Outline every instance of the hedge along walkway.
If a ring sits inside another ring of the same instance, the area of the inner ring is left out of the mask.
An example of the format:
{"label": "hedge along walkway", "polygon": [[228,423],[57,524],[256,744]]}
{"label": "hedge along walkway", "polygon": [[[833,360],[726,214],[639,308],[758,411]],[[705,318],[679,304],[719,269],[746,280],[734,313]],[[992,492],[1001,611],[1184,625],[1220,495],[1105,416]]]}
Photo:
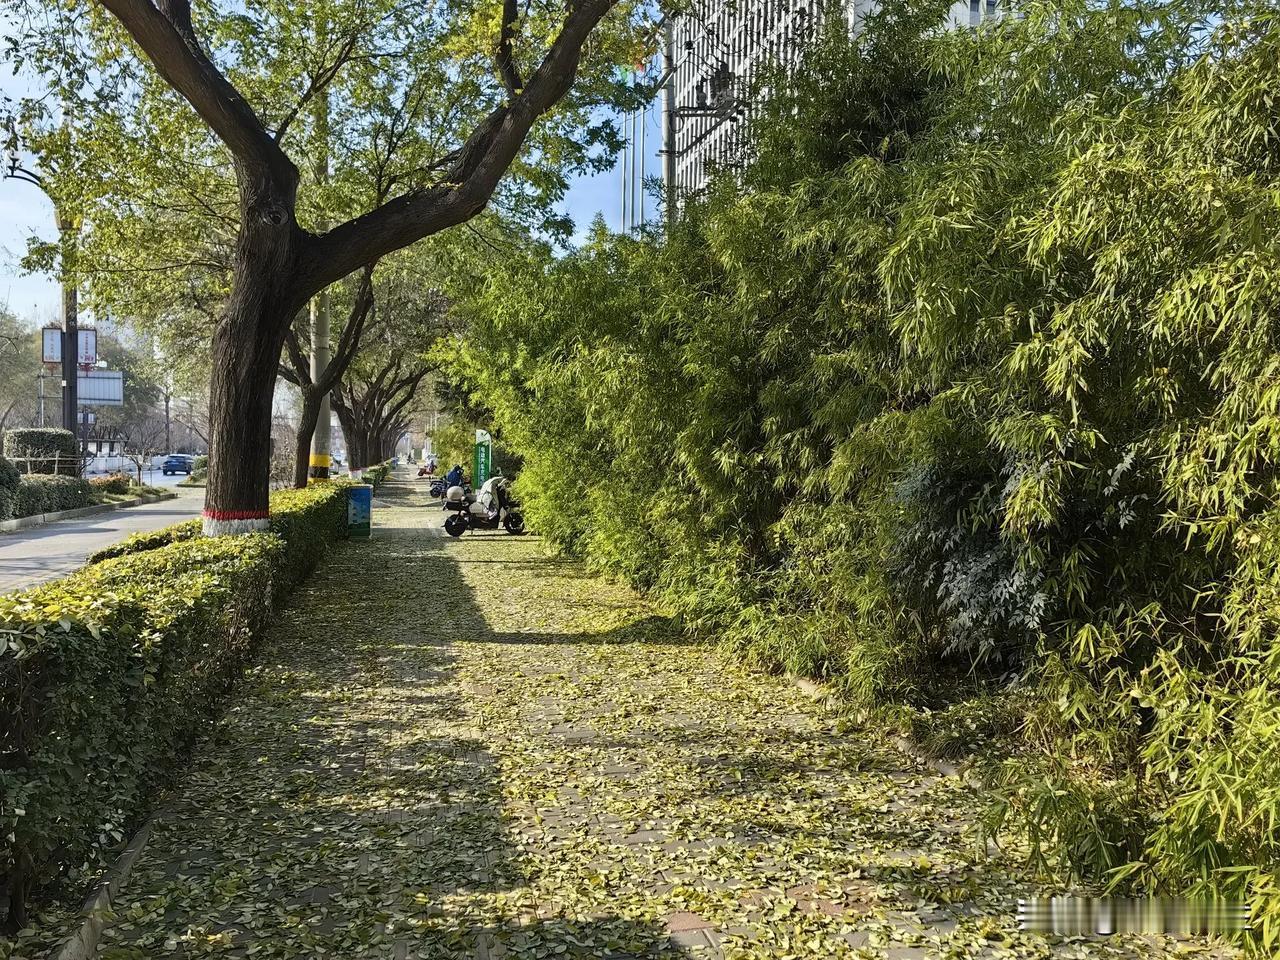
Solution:
{"label": "hedge along walkway", "polygon": [[347,545],[295,596],[248,683],[163,816],[121,900],[101,954],[109,959],[172,956],[505,958],[550,957],[1086,957],[1164,955],[1166,943],[1050,943],[1014,932],[1015,874],[1004,861],[977,859],[965,831],[977,802],[960,781],[933,776],[868,733],[844,737],[790,684],[723,666],[708,649],[683,644],[667,622],[629,592],[544,556],[536,539],[473,534],[453,543],[423,528],[441,518],[402,483],[386,488],[375,541]]}

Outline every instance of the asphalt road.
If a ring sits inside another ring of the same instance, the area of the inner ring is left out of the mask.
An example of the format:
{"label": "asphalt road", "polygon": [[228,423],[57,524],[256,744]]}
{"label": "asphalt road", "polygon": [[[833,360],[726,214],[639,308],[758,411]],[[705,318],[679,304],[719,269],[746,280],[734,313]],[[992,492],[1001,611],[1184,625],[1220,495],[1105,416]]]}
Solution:
{"label": "asphalt road", "polygon": [[[188,479],[186,475],[180,474],[164,475],[161,470],[148,468],[143,471],[143,482],[148,485],[158,487],[173,487],[183,480]],[[95,476],[101,477],[108,474],[100,473],[86,475],[91,478]],[[135,476],[135,472],[131,470],[127,472],[131,477]]]}
{"label": "asphalt road", "polygon": [[204,489],[177,488],[178,499],[121,509],[80,519],[62,521],[12,533],[0,533],[0,595],[62,576],[80,566],[89,554],[134,533],[155,529],[197,516],[203,507]]}

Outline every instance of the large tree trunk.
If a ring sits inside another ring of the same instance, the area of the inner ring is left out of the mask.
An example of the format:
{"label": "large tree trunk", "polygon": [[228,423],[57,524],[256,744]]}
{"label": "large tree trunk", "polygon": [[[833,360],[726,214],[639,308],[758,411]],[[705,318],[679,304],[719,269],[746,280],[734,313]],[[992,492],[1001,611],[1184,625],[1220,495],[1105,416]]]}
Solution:
{"label": "large tree trunk", "polygon": [[311,472],[311,446],[318,423],[322,397],[317,390],[301,388],[302,402],[297,434],[295,461],[294,488],[303,489],[308,485]]}
{"label": "large tree trunk", "polygon": [[211,447],[204,514],[204,533],[211,536],[267,529],[269,514],[268,502],[272,431],[272,404],[280,344],[258,320],[229,316],[220,323],[214,337],[210,391]]}
{"label": "large tree trunk", "polygon": [[355,469],[365,469],[369,464],[369,437],[367,428],[357,420],[353,430],[355,445],[353,464]]}
{"label": "large tree trunk", "polygon": [[241,534],[266,529],[269,525],[269,495],[273,396],[285,334],[307,296],[298,292],[295,278],[298,231],[293,219],[294,200],[293,185],[260,181],[246,190],[243,181],[252,172],[242,171],[242,227],[238,238],[233,288],[225,312],[214,333],[210,390],[211,447],[203,526],[205,535]]}

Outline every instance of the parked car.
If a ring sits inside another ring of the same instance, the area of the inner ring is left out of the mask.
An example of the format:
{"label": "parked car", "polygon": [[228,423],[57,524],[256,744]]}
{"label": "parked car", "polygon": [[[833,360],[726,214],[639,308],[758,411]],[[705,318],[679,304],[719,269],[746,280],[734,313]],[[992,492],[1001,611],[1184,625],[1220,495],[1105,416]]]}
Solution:
{"label": "parked car", "polygon": [[162,464],[162,473],[166,476],[172,475],[180,473],[188,475],[192,474],[194,463],[194,458],[188,455],[179,455],[175,454],[167,457]]}

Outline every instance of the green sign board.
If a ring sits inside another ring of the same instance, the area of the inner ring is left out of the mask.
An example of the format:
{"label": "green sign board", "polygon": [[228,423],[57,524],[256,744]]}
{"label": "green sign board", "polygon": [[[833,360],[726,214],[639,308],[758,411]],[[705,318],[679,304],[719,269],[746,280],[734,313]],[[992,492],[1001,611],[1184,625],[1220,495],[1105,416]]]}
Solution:
{"label": "green sign board", "polygon": [[490,478],[492,467],[492,442],[490,434],[483,430],[477,430],[473,458],[472,483],[474,487],[479,488]]}

